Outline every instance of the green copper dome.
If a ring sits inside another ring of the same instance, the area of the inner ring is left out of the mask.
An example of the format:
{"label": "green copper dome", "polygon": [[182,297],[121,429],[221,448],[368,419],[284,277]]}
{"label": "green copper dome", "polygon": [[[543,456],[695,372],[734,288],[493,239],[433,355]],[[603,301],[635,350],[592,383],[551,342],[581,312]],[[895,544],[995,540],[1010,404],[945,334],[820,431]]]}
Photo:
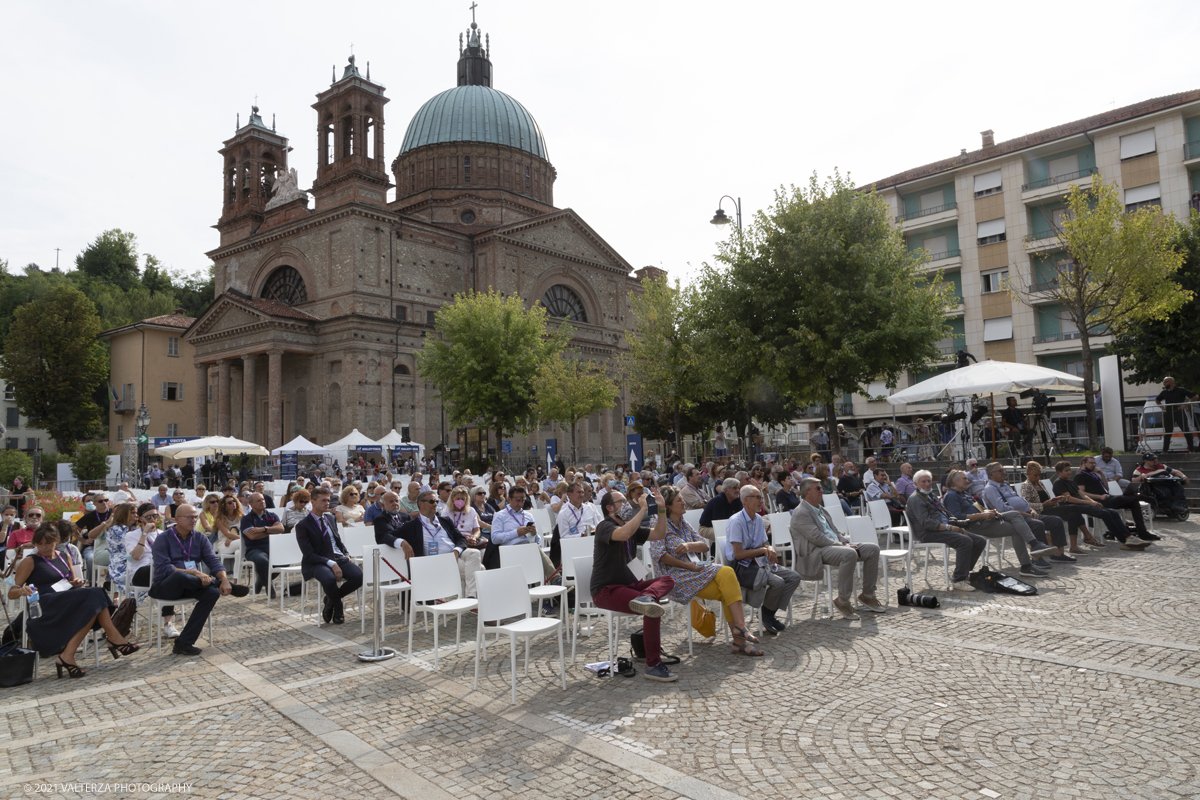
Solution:
{"label": "green copper dome", "polygon": [[410,122],[400,151],[400,155],[426,145],[453,142],[479,142],[510,146],[549,161],[548,152],[541,131],[530,113],[517,101],[504,93],[483,85],[460,85],[437,95],[425,103]]}

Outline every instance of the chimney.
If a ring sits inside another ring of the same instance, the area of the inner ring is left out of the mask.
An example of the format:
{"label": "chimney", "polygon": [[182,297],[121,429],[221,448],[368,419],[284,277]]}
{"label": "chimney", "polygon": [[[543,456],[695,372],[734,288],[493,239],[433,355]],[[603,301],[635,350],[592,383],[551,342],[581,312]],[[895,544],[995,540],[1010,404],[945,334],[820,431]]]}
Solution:
{"label": "chimney", "polygon": [[994,132],[990,129],[981,132],[982,140],[982,146],[985,148],[994,146]]}
{"label": "chimney", "polygon": [[176,307],[173,313],[177,315],[183,316],[187,316],[187,310],[181,307]]}

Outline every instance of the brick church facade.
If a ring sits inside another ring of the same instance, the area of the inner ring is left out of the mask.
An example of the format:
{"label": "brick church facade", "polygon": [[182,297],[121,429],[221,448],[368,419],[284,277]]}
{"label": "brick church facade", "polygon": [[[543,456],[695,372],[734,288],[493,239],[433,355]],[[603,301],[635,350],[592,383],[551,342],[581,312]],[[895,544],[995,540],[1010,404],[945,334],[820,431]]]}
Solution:
{"label": "brick church facade", "polygon": [[[223,172],[219,246],[208,253],[215,265],[216,298],[184,334],[194,348],[197,382],[208,390],[196,393],[196,433],[239,436],[275,448],[299,434],[319,443],[329,443],[356,429],[375,439],[395,428],[428,448],[479,440],[478,432],[445,430],[438,392],[417,374],[415,360],[438,307],[460,292],[495,290],[546,305],[552,317],[569,319],[576,332],[571,346],[585,357],[607,363],[621,352],[630,318],[628,294],[659,270],[649,267],[635,271],[574,211],[553,206],[554,171],[538,123],[516,100],[494,89],[487,40],[473,22],[460,46],[457,86],[430,99],[412,118],[399,153],[387,168],[384,129],[385,88],[360,72],[352,55],[341,76],[315,98],[319,163],[311,190],[297,189],[287,139],[265,125],[257,109],[222,147]],[[613,408],[578,425],[580,458],[614,457],[623,449],[623,418],[630,398],[623,393]],[[557,435],[561,452],[568,452],[570,433],[546,430],[512,437],[515,458]]]}

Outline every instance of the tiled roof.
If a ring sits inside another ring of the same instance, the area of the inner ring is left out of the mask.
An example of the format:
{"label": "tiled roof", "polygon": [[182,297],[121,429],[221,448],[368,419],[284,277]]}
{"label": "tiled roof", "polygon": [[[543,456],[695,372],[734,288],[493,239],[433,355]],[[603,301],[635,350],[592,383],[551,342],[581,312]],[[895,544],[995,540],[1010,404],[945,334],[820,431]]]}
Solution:
{"label": "tiled roof", "polygon": [[1039,145],[1132,119],[1169,108],[1200,100],[1200,89],[1151,99],[998,143],[992,146],[908,170],[875,182],[876,188],[891,187]]}
{"label": "tiled roof", "polygon": [[264,298],[249,298],[226,291],[224,296],[234,301],[251,307],[261,312],[272,316],[296,319],[307,321],[318,321],[318,318],[300,310],[277,301]]}
{"label": "tiled roof", "polygon": [[182,328],[188,328],[195,320],[195,318],[178,314],[168,314],[140,320],[142,323],[155,325],[159,325]]}

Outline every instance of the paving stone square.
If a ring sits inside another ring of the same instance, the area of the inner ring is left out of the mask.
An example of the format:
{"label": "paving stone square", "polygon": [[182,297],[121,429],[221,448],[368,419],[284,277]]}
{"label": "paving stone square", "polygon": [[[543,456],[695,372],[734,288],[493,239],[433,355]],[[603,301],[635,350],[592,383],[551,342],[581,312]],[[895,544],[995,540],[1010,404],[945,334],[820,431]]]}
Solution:
{"label": "paving stone square", "polygon": [[[390,599],[387,644],[401,652],[392,660],[366,664],[355,655],[372,647],[351,602],[345,625],[319,625],[312,602],[301,619],[298,598],[272,604],[225,598],[216,607],[215,645],[194,659],[154,653],[153,642],[130,658],[79,658],[89,674],[81,680],[57,680],[47,659],[36,682],[0,693],[0,797],[402,798],[721,798],[744,797],[895,798],[1200,798],[1200,633],[1193,621],[1200,610],[1200,524],[1158,522],[1163,539],[1142,554],[1108,546],[1039,580],[1037,597],[946,592],[931,564],[929,585],[917,570],[916,589],[937,593],[943,605],[935,610],[889,607],[888,614],[851,621],[829,618],[814,603],[814,584],[804,583],[795,598],[792,625],[780,637],[763,637],[764,659],[731,655],[722,634],[687,647],[684,608],[664,619],[664,651],[682,656],[677,683],[595,676],[582,665],[608,657],[604,628],[580,637],[574,666],[566,639],[567,689],[560,688],[557,645],[551,637],[534,643],[525,677],[519,648],[517,703],[511,706],[508,642],[492,645],[473,692],[475,617],[465,618],[462,644],[455,648],[453,624],[441,631],[440,670],[433,670],[433,635],[418,621],[409,658],[406,630]],[[902,571],[893,565],[892,589],[903,585]],[[627,622],[620,651],[629,654]]]}

